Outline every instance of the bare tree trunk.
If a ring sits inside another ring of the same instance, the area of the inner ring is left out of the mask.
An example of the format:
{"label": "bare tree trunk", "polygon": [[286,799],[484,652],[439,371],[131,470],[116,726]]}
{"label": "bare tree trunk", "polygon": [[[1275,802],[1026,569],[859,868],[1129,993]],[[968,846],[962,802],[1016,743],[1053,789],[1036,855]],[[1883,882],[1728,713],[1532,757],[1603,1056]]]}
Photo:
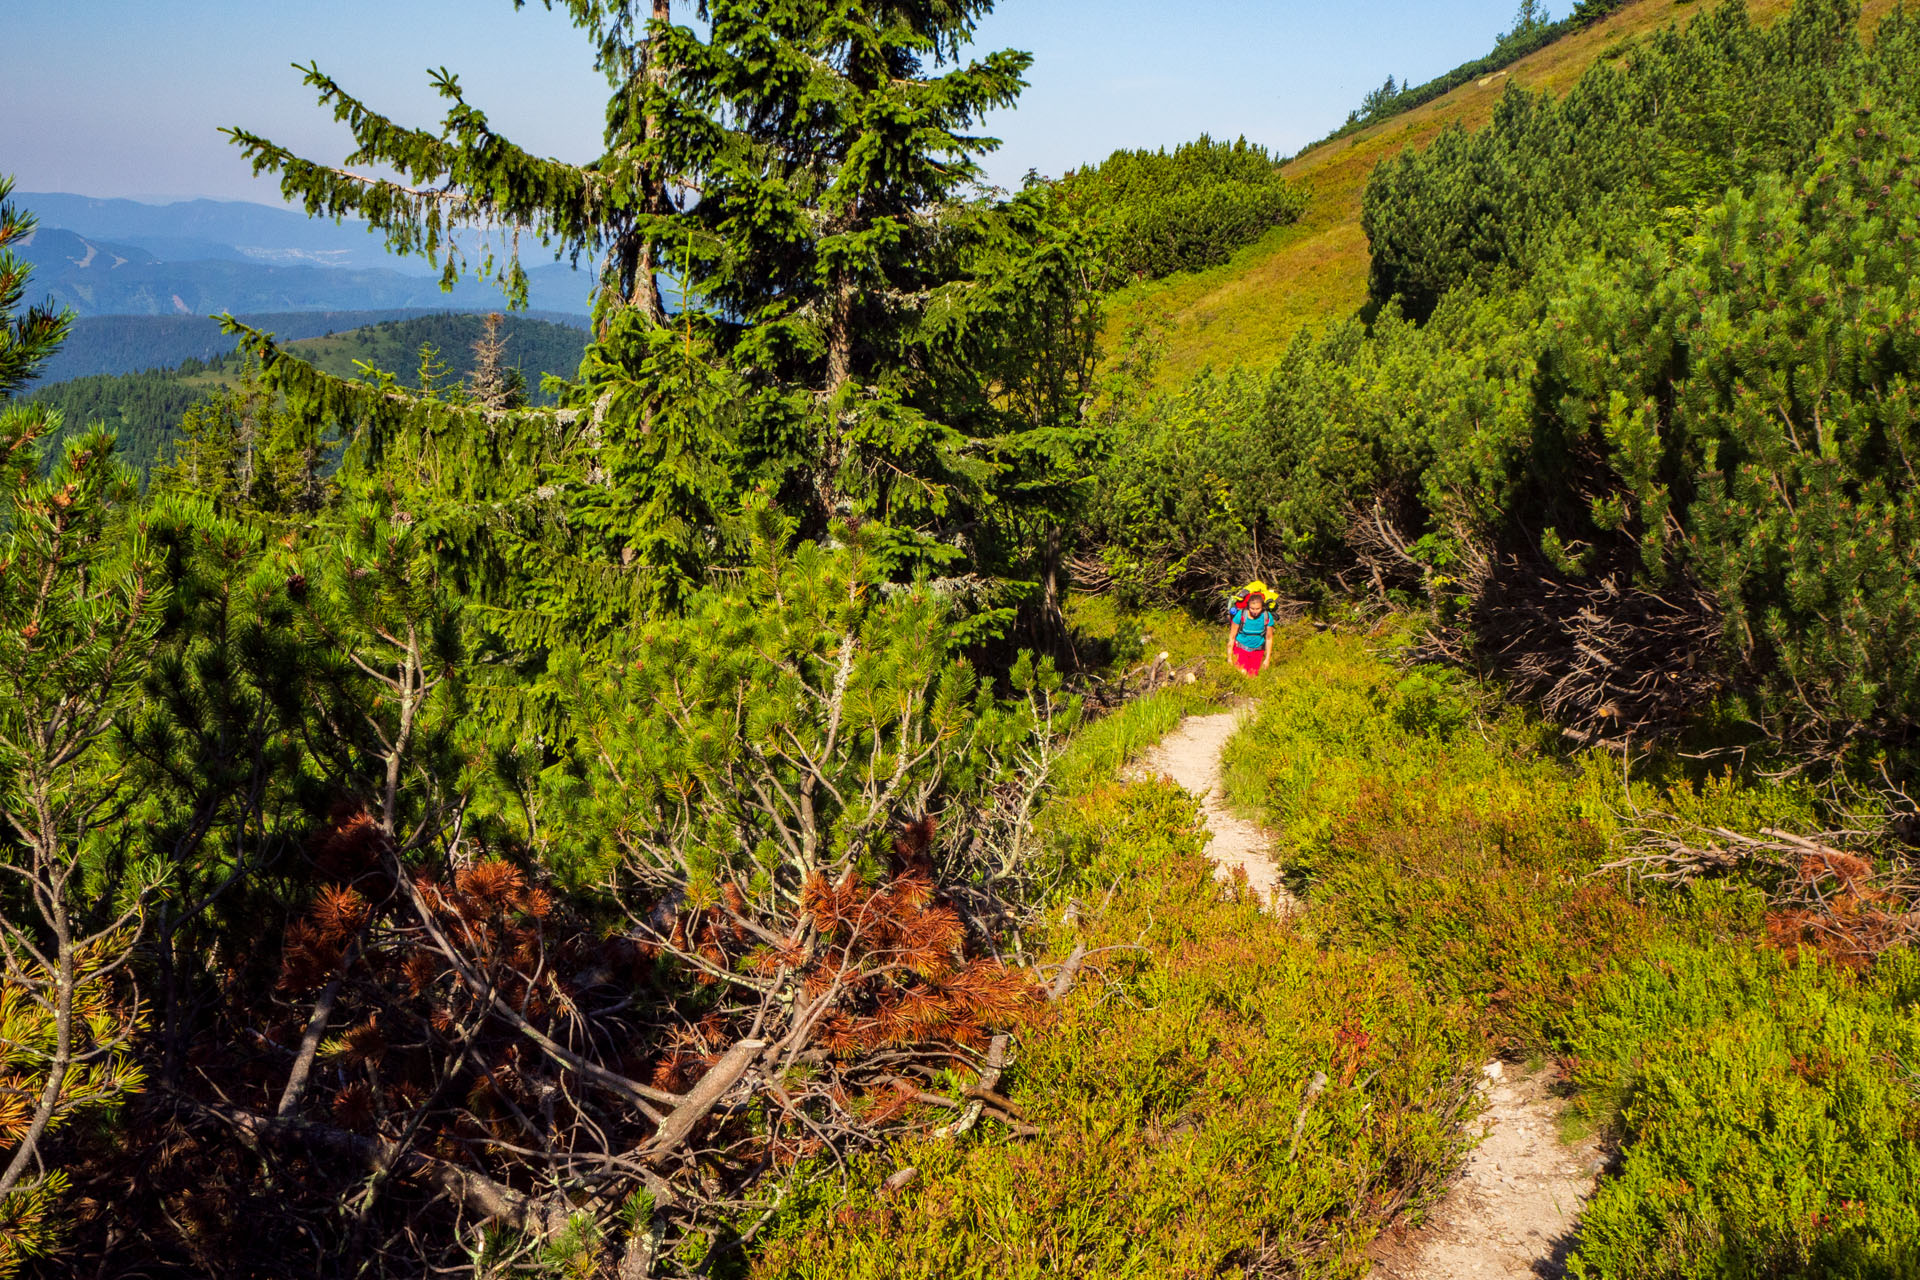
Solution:
{"label": "bare tree trunk", "polygon": [[853,285],[843,272],[836,275],[829,298],[826,400],[828,404],[828,416],[821,446],[815,488],[823,517],[830,521],[841,508],[841,471],[846,459],[843,432],[842,409],[832,403],[853,377]]}
{"label": "bare tree trunk", "polygon": [[646,1151],[647,1158],[657,1161],[674,1152],[721,1099],[746,1072],[767,1047],[766,1040],[747,1039],[736,1042],[687,1094],[684,1099],[660,1124]]}
{"label": "bare tree trunk", "polygon": [[[656,244],[651,238],[634,235],[626,238],[621,245],[621,282],[624,288],[626,306],[643,311],[655,324],[665,324],[666,316],[656,277],[662,265]],[[657,216],[673,212],[666,188],[665,175],[656,163],[646,175],[646,213]],[[650,90],[657,90],[664,84],[668,69],[655,54],[651,37],[647,43],[643,76]],[[670,0],[651,0],[651,24],[666,24],[670,19]],[[659,118],[650,112],[644,119],[643,137],[646,142],[656,141],[659,131]]]}
{"label": "bare tree trunk", "polygon": [[830,397],[838,393],[852,377],[853,315],[854,288],[852,283],[843,272],[836,276],[833,286],[829,327],[828,372],[828,393]]}
{"label": "bare tree trunk", "polygon": [[1042,633],[1040,638],[1043,645],[1057,654],[1066,655],[1069,645],[1061,601],[1060,579],[1063,554],[1061,528],[1056,522],[1048,526],[1043,543],[1043,593],[1040,624]]}
{"label": "bare tree trunk", "polygon": [[286,1118],[296,1113],[334,1005],[341,989],[343,978],[337,975],[322,991],[313,1009],[287,1082],[276,1108],[276,1118]]}
{"label": "bare tree trunk", "polygon": [[239,495],[242,500],[250,499],[255,479],[255,452],[258,423],[259,396],[250,394],[241,403],[240,439],[242,454],[239,467],[238,486]]}
{"label": "bare tree trunk", "polygon": [[656,277],[659,269],[653,242],[634,235],[625,246],[621,276],[626,283],[625,306],[645,312],[657,325],[665,325],[665,312]]}

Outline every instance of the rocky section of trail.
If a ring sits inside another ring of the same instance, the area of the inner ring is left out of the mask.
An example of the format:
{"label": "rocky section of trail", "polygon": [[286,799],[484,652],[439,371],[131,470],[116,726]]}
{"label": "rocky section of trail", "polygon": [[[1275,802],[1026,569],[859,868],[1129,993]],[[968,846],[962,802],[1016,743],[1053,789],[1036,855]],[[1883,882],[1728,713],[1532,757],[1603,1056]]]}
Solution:
{"label": "rocky section of trail", "polygon": [[1269,840],[1258,826],[1232,813],[1222,797],[1222,751],[1242,721],[1240,711],[1219,714],[1187,717],[1178,728],[1144,756],[1139,767],[1142,774],[1163,776],[1201,799],[1204,822],[1211,834],[1206,852],[1223,880],[1231,878],[1235,871],[1243,871],[1253,889],[1278,912],[1291,912],[1299,903],[1286,888],[1270,853]]}
{"label": "rocky section of trail", "polygon": [[[1481,1276],[1501,1280],[1555,1280],[1563,1275],[1581,1211],[1604,1163],[1597,1141],[1566,1144],[1560,1140],[1561,1101],[1551,1093],[1549,1072],[1517,1076],[1511,1067],[1497,1062],[1485,1066],[1479,1086],[1487,1108],[1471,1125],[1479,1143],[1469,1155],[1460,1177],[1419,1231],[1390,1233],[1375,1249],[1377,1280],[1457,1280]],[[1222,795],[1222,752],[1241,722],[1243,712],[1190,717],[1143,757],[1137,772],[1165,777],[1200,798],[1210,838],[1206,851],[1224,880],[1239,870],[1276,911],[1291,912],[1301,905],[1283,884],[1264,831],[1229,811]]]}
{"label": "rocky section of trail", "polygon": [[1470,1154],[1460,1177],[1420,1230],[1384,1239],[1376,1251],[1375,1277],[1385,1280],[1453,1280],[1470,1276],[1503,1280],[1555,1280],[1565,1274],[1564,1261],[1574,1242],[1579,1213],[1592,1193],[1604,1160],[1597,1141],[1566,1144],[1559,1139],[1562,1102],[1549,1091],[1550,1072],[1514,1077],[1512,1067],[1495,1062],[1484,1068],[1481,1086],[1488,1108],[1471,1126],[1483,1140]]}

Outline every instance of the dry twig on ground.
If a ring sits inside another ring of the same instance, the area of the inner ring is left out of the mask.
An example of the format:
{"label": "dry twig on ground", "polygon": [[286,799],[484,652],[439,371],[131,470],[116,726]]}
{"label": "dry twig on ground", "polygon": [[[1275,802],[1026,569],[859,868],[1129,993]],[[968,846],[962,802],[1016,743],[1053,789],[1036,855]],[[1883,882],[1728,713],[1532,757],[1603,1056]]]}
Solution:
{"label": "dry twig on ground", "polygon": [[1920,939],[1920,879],[1906,860],[1888,857],[1886,870],[1877,869],[1867,857],[1835,847],[1834,842],[1860,836],[1860,832],[1829,832],[1810,837],[1767,827],[1755,837],[1724,828],[1643,827],[1635,833],[1631,854],[1600,867],[1596,873],[1623,872],[1640,879],[1676,884],[1715,874],[1738,873],[1752,877],[1768,895],[1767,931],[1775,944],[1791,951],[1809,947],[1846,966],[1863,967],[1892,946]]}

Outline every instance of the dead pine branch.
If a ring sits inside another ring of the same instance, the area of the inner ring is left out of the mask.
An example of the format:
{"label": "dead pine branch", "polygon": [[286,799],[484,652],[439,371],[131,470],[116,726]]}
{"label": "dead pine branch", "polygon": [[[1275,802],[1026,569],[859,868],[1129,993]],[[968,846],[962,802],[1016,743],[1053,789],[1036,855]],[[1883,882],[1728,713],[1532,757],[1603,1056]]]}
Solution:
{"label": "dead pine branch", "polygon": [[1744,875],[1767,895],[1769,940],[1786,951],[1811,949],[1846,967],[1863,968],[1889,948],[1920,939],[1920,888],[1901,862],[1890,858],[1888,870],[1879,870],[1867,856],[1837,847],[1837,841],[1860,836],[1860,832],[1827,832],[1809,836],[1767,827],[1754,836],[1723,827],[1643,827],[1633,834],[1630,853],[1599,868],[1592,874],[1614,873],[1674,886],[1717,875]]}

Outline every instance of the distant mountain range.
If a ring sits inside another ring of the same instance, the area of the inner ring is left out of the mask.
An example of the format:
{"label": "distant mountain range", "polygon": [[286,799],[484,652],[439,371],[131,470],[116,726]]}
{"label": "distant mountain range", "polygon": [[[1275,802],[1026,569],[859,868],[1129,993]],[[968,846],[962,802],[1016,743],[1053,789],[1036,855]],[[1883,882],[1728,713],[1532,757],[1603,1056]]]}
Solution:
{"label": "distant mountain range", "polygon": [[64,193],[15,193],[15,203],[37,215],[42,229],[57,228],[144,251],[159,261],[235,260],[278,266],[304,265],[350,268],[384,268],[410,275],[434,275],[426,260],[393,256],[364,223],[311,218],[295,210],[254,203],[197,199],[155,205],[127,199],[103,199]]}
{"label": "distant mountain range", "polygon": [[[200,199],[157,205],[56,193],[15,193],[15,203],[39,216],[39,230],[17,250],[36,267],[29,291],[85,316],[203,316],[218,313],[417,309],[472,311],[502,308],[504,299],[497,287],[465,279],[450,292],[440,291],[437,273],[424,259],[395,256],[361,223],[336,223],[274,206]],[[583,315],[588,308],[592,276],[565,263],[529,263],[530,305],[537,310]]]}

